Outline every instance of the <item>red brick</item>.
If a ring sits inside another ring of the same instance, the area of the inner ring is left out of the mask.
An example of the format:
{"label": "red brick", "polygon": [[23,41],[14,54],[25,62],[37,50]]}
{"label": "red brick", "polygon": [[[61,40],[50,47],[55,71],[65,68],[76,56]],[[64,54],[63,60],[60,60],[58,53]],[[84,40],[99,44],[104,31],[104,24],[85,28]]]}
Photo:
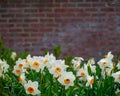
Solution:
{"label": "red brick", "polygon": [[14,27],[14,24],[0,24],[0,27],[3,28],[7,28]]}
{"label": "red brick", "polygon": [[42,37],[44,36],[44,33],[40,32],[36,33],[31,33],[31,36],[34,37],[39,37],[37,38]]}
{"label": "red brick", "polygon": [[53,7],[51,8],[56,7],[60,7],[60,3],[50,3],[46,5],[49,7]]}
{"label": "red brick", "polygon": [[45,17],[45,14],[41,13],[34,13],[30,15],[33,17]]}
{"label": "red brick", "polygon": [[85,11],[90,12],[97,12],[99,10],[96,8],[86,8]]}
{"label": "red brick", "polygon": [[16,15],[12,14],[2,14],[2,16],[1,14],[2,18],[12,18]]}
{"label": "red brick", "polygon": [[20,3],[24,1],[22,0],[9,0],[9,2],[14,3]]}
{"label": "red brick", "polygon": [[24,28],[25,27],[29,27],[31,25],[29,24],[16,24],[16,27],[20,27]]}
{"label": "red brick", "polygon": [[91,4],[89,3],[78,3],[78,7],[91,7]]}
{"label": "red brick", "polygon": [[80,2],[83,2],[85,0],[70,0],[70,2],[78,2],[76,3]]}
{"label": "red brick", "polygon": [[68,2],[68,0],[55,0],[55,2]]}
{"label": "red brick", "polygon": [[86,2],[99,2],[99,0],[86,0]]}
{"label": "red brick", "polygon": [[62,14],[54,13],[50,13],[46,15],[49,17],[60,17],[61,15]]}
{"label": "red brick", "polygon": [[9,29],[10,32],[22,32],[24,30],[21,29],[16,28],[12,29]]}
{"label": "red brick", "polygon": [[22,22],[22,19],[9,19],[10,24],[11,23],[15,23]]}
{"label": "red brick", "polygon": [[29,17],[31,15],[29,14],[28,14],[24,13],[26,14],[20,13],[22,14],[18,13],[20,14],[16,14],[16,17],[24,18],[25,17]]}
{"label": "red brick", "polygon": [[8,21],[5,19],[0,19],[0,23],[6,23]]}
{"label": "red brick", "polygon": [[29,13],[31,12],[34,13],[38,12],[38,9],[32,9],[28,8],[30,9],[24,9],[25,14],[26,12],[30,12]]}
{"label": "red brick", "polygon": [[92,6],[95,7],[105,7],[106,4],[104,3],[93,3]]}
{"label": "red brick", "polygon": [[9,4],[5,3],[7,4],[3,3],[5,4],[1,4],[1,8],[11,8],[15,7],[15,4],[10,4],[12,3]]}
{"label": "red brick", "polygon": [[83,12],[83,9],[81,8],[73,8],[68,10],[71,12]]}
{"label": "red brick", "polygon": [[44,24],[43,23],[40,23],[36,24],[31,24],[32,27],[44,27]]}
{"label": "red brick", "polygon": [[52,9],[48,8],[43,8],[39,9],[39,12],[52,12]]}
{"label": "red brick", "polygon": [[73,3],[64,3],[63,2],[62,7],[75,7],[75,4]]}
{"label": "red brick", "polygon": [[46,23],[50,23],[54,21],[55,20],[51,18],[48,18],[44,19],[40,19],[40,21]]}
{"label": "red brick", "polygon": [[27,37],[31,35],[28,33],[18,33],[20,34],[16,34],[20,37]]}
{"label": "red brick", "polygon": [[28,23],[33,22],[38,22],[38,20],[36,19],[24,19],[24,22],[30,22]]}
{"label": "red brick", "polygon": [[110,12],[112,12],[116,10],[113,8],[102,8],[101,11]]}
{"label": "red brick", "polygon": [[7,29],[4,29],[0,28],[0,33],[5,32],[7,32]]}
{"label": "red brick", "polygon": [[18,8],[23,8],[30,7],[30,5],[25,3],[26,4],[21,3],[17,3],[16,6]]}
{"label": "red brick", "polygon": [[51,28],[42,28],[41,27],[40,32],[52,32],[54,30]]}
{"label": "red brick", "polygon": [[56,7],[55,12],[61,12],[59,13],[67,12],[67,9],[65,8],[57,8]]}
{"label": "red brick", "polygon": [[35,28],[24,28],[24,32],[39,32],[39,30]]}
{"label": "red brick", "polygon": [[81,14],[77,14],[77,16],[83,17],[87,17],[91,15],[87,13],[79,13]]}
{"label": "red brick", "polygon": [[11,13],[17,13],[22,12],[22,9],[17,8],[19,9],[15,8],[11,8],[13,9],[9,9],[8,12]]}

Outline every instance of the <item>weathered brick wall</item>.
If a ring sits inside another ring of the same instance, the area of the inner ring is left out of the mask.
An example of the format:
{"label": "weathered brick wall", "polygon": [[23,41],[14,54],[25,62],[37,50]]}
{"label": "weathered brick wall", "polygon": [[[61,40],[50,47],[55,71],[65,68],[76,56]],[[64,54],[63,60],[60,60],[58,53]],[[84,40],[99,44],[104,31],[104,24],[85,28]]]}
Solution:
{"label": "weathered brick wall", "polygon": [[119,54],[120,56],[120,1],[118,0],[0,0],[0,33],[1,37],[3,40],[5,45],[9,47],[11,49],[13,49],[18,53],[25,51],[29,52],[34,55],[38,55],[40,54],[42,55],[45,49],[49,50],[51,52],[54,47],[54,46],[59,45],[58,44],[62,46],[62,56],[66,56],[70,54],[71,54],[75,56],[90,57],[94,57],[99,58],[104,54],[109,51],[111,51],[115,54]]}

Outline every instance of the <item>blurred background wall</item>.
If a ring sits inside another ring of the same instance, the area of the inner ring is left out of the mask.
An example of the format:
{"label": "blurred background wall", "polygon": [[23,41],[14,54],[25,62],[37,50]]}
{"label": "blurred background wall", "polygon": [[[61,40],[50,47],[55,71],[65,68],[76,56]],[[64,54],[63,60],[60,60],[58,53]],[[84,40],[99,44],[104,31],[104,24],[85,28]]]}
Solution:
{"label": "blurred background wall", "polygon": [[46,50],[52,52],[52,50],[55,46],[60,45],[62,49],[62,53],[61,57],[64,57],[70,55],[70,54],[74,56],[80,56],[88,58],[92,57],[99,58],[103,57],[108,51],[112,51],[112,53],[119,55],[120,55],[120,1],[118,0],[0,0],[0,35],[5,45],[11,49],[15,50],[18,54],[19,53],[23,51],[29,52],[33,55],[43,55],[45,49]]}

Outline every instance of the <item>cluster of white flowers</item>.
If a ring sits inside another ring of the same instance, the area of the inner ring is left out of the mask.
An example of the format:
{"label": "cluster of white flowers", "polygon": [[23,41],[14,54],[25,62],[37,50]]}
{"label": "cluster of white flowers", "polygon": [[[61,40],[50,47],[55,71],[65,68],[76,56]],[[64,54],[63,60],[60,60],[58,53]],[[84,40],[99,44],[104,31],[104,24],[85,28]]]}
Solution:
{"label": "cluster of white flowers", "polygon": [[5,62],[7,61],[2,61],[0,58],[0,77],[3,77],[4,79],[4,75],[7,71],[8,72],[9,65]]}
{"label": "cluster of white flowers", "polygon": [[[89,74],[88,69],[89,67],[92,73],[96,73],[96,65],[100,65],[99,66],[101,70],[101,75],[104,80],[106,76],[112,76],[114,79],[114,81],[120,83],[120,70],[119,72],[120,68],[120,60],[116,66],[118,71],[116,72],[112,71],[114,70],[114,66],[115,66],[113,62],[113,57],[114,57],[112,53],[110,52],[107,53],[109,54],[105,55],[105,57],[100,60],[95,64],[95,62],[94,58],[89,59],[87,63],[88,64],[83,64],[83,66],[81,67],[82,64],[81,64],[84,59],[80,57],[78,57],[80,58],[76,57],[72,60],[72,64],[75,71],[76,69],[76,76],[80,78],[79,79],[80,81],[84,81],[86,82],[86,86],[88,86],[92,87],[92,86],[94,82],[95,77]],[[117,91],[120,92],[119,88]],[[98,78],[97,76],[96,78]]]}
{"label": "cluster of white flowers", "polygon": [[84,65],[80,64],[83,63],[81,62],[85,60],[81,57],[77,58],[79,57],[75,57],[74,59],[73,57],[72,63],[74,70],[75,68],[76,73],[76,77],[79,77],[80,82],[81,81],[85,81],[86,82],[86,86],[88,86],[92,87],[92,85],[94,82],[94,77],[90,75],[89,76],[88,70],[88,66],[90,69],[93,73],[96,72],[96,66],[94,65],[95,63],[94,58],[89,59],[87,63],[88,64],[82,64]]}
{"label": "cluster of white flowers", "polygon": [[72,72],[68,72],[67,73],[66,68],[69,66],[65,65],[65,61],[63,60],[57,60],[53,54],[49,54],[49,52],[47,55],[43,56],[35,56],[31,57],[29,54],[26,58],[27,59],[21,59],[19,58],[16,62],[16,66],[15,64],[13,72],[16,76],[20,77],[18,79],[21,84],[23,85],[26,90],[26,93],[29,94],[35,95],[40,93],[40,91],[38,89],[38,82],[36,81],[33,82],[29,80],[28,83],[26,79],[25,73],[27,73],[27,69],[35,70],[37,72],[42,72],[46,66],[47,70],[48,68],[49,73],[53,75],[53,77],[57,79],[59,83],[60,83],[65,86],[66,90],[69,86],[73,86],[74,84],[75,77],[73,73]]}
{"label": "cluster of white flowers", "polygon": [[[79,79],[77,80],[82,81],[78,84],[81,86],[82,86],[82,82],[86,82],[85,85],[92,88],[93,84],[94,84],[95,78],[98,78],[97,76],[95,77],[94,74],[96,74],[96,68],[98,65],[101,70],[101,75],[104,80],[106,77],[107,76],[112,76],[114,79],[114,81],[120,83],[120,71],[114,72],[113,54],[110,53],[112,52],[108,52],[108,54],[103,58],[97,62],[95,62],[94,58],[89,59],[86,63],[82,57],[76,57],[72,59],[71,64],[72,62],[72,67],[76,73],[72,74],[74,73],[71,71],[69,72],[65,70],[70,67],[71,66],[69,66],[65,64],[65,60],[60,60],[62,59],[57,60],[55,56],[53,54],[49,54],[49,53],[44,56],[35,56],[31,57],[31,55],[29,55],[25,58],[27,59],[21,59],[19,58],[16,62],[16,66],[15,64],[13,72],[16,76],[20,77],[18,79],[20,83],[24,86],[25,89],[27,94],[31,94],[33,95],[40,94],[40,91],[38,85],[39,85],[37,81],[31,82],[33,81],[29,80],[26,79],[27,69],[33,70],[38,73],[39,72],[43,72],[45,67],[46,68],[47,68],[50,74],[52,74],[55,79],[55,80],[59,80],[57,81],[64,86],[65,86],[65,89],[69,88],[70,86],[74,86],[74,82],[78,77]],[[1,69],[4,70],[5,73],[8,67],[6,63],[4,62],[3,66],[7,66],[6,67],[2,67],[2,65],[0,65],[0,71],[1,72],[3,72]],[[118,70],[120,70],[120,62],[118,62],[117,67]],[[3,61],[0,61],[0,64],[3,62]],[[117,92],[119,90],[118,88]],[[89,73],[91,72],[92,74]],[[1,73],[0,75],[1,77]]]}

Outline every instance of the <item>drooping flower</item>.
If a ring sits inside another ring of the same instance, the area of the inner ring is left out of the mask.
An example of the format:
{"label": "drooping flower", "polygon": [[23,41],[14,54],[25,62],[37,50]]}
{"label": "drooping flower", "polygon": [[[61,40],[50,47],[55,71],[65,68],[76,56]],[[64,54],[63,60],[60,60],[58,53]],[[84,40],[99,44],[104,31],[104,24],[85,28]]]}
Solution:
{"label": "drooping flower", "polygon": [[86,86],[90,86],[92,89],[93,82],[94,84],[94,77],[93,76],[89,76],[88,74],[87,79],[87,81]]}
{"label": "drooping flower", "polygon": [[65,86],[65,90],[66,89],[69,87],[74,85],[75,76],[74,75],[72,72],[64,72],[64,74],[61,74],[63,75],[59,77],[58,80],[61,84]]}
{"label": "drooping flower", "polygon": [[112,56],[114,55],[110,52],[109,51],[107,55],[105,55],[105,59],[106,58],[110,60],[112,60],[114,56]]}
{"label": "drooping flower", "polygon": [[28,83],[24,84],[24,88],[25,88],[27,94],[35,95],[40,94],[40,91],[38,89],[38,82],[37,81],[31,82],[33,81],[29,80]]}
{"label": "drooping flower", "polygon": [[95,64],[95,62],[94,58],[90,58],[87,63],[87,65],[91,65]]}
{"label": "drooping flower", "polygon": [[73,66],[74,70],[76,70],[80,69],[80,65],[81,63],[84,59],[81,57],[76,57],[74,58],[73,58],[71,62]]}
{"label": "drooping flower", "polygon": [[12,52],[11,57],[14,61],[17,56],[16,52]]}
{"label": "drooping flower", "polygon": [[19,76],[18,81],[22,84],[23,84],[27,83],[25,79],[26,79],[25,74],[26,73],[23,73]]}

